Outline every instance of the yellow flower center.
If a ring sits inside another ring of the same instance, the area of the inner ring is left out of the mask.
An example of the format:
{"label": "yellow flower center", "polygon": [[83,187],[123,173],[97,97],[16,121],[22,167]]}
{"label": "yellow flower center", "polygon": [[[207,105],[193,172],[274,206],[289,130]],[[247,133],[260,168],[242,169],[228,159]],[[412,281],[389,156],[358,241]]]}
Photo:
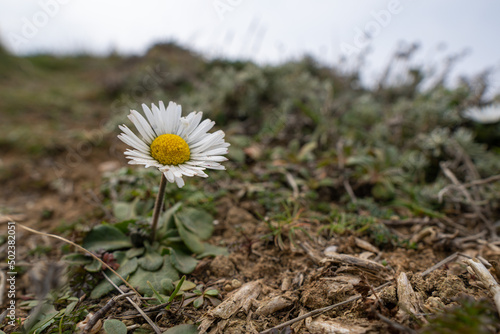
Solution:
{"label": "yellow flower center", "polygon": [[189,160],[190,156],[190,151],[189,146],[184,139],[177,135],[173,134],[163,134],[156,138],[153,142],[150,147],[151,151],[151,156],[155,159],[162,164],[167,165],[178,165],[183,163]]}

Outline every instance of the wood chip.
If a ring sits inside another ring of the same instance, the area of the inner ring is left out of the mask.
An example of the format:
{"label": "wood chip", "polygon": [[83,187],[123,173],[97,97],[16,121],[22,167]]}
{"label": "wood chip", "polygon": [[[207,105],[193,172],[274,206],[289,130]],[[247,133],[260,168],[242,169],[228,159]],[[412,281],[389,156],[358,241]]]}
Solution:
{"label": "wood chip", "polygon": [[321,316],[313,320],[312,316],[305,320],[306,326],[309,332],[314,333],[320,333],[351,334],[362,334],[367,333],[370,328],[366,328],[356,325],[351,325],[344,322],[332,320],[322,316]]}
{"label": "wood chip", "polygon": [[435,228],[431,226],[432,227],[427,227],[423,229],[416,234],[410,239],[410,243],[417,243],[423,240],[429,243],[433,242],[435,240],[437,233]]}
{"label": "wood chip", "polygon": [[475,274],[483,284],[491,293],[497,309],[498,314],[500,315],[500,285],[496,282],[494,278],[484,265],[477,259],[468,259],[464,261],[472,268],[472,269]]}
{"label": "wood chip", "polygon": [[283,295],[276,296],[264,301],[260,302],[260,307],[256,310],[255,314],[265,316],[272,314],[281,310],[289,307],[296,302],[298,298],[290,292]]}
{"label": "wood chip", "polygon": [[[419,301],[417,296],[414,291],[408,279],[406,274],[403,272],[398,275],[397,281],[397,292],[399,309],[397,314],[397,318],[402,322],[408,321],[411,317],[415,317],[421,313],[422,308]],[[423,316],[418,316],[419,320]]]}
{"label": "wood chip", "polygon": [[200,333],[205,333],[215,320],[220,319],[224,320],[228,319],[242,309],[247,313],[254,300],[259,296],[262,289],[262,285],[260,280],[249,282],[243,285],[237,290],[227,297],[223,302],[213,309],[208,312],[202,319],[199,329]]}
{"label": "wood chip", "polygon": [[356,237],[354,239],[356,246],[367,251],[377,254],[380,253],[379,249],[368,242],[362,239]]}

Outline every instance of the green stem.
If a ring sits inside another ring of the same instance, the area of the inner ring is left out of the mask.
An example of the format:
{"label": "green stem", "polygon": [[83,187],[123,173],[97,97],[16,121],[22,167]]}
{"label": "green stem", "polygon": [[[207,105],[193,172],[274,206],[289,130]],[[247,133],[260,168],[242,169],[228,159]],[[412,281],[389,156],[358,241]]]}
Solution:
{"label": "green stem", "polygon": [[156,234],[156,230],[160,213],[163,206],[164,197],[166,184],[166,179],[163,173],[162,174],[159,189],[155,203],[154,211],[153,216],[152,223],[151,238],[151,242],[154,242]]}

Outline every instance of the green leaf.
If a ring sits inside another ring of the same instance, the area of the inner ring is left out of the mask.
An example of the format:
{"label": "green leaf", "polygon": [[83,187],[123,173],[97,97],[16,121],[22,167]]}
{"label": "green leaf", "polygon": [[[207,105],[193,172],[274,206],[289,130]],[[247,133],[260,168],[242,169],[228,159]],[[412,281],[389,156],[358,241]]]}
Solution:
{"label": "green leaf", "polygon": [[[147,283],[149,287],[153,292],[154,295],[160,303],[164,303],[165,301],[161,295],[156,290],[148,280]],[[163,289],[163,284],[162,284],[165,279],[160,282],[160,285]]]}
{"label": "green leaf", "polygon": [[94,260],[90,263],[84,266],[85,269],[89,272],[97,272],[101,271],[102,267],[102,264],[96,259],[92,259]]}
{"label": "green leaf", "polygon": [[122,232],[122,233],[127,234],[129,230],[129,228],[128,228],[130,224],[135,222],[138,220],[136,219],[131,219],[129,220],[121,221],[114,224],[112,225],[115,227]]}
{"label": "green leaf", "polygon": [[151,296],[153,292],[146,282],[149,281],[156,291],[163,293],[165,292],[160,282],[167,277],[173,281],[180,279],[177,270],[172,266],[171,262],[170,255],[165,255],[164,257],[163,266],[158,270],[153,272],[145,270],[139,266],[135,273],[130,277],[129,282],[132,286],[136,287],[138,291],[142,294],[146,294]]}
{"label": "green leaf", "polygon": [[180,272],[185,274],[189,274],[190,273],[196,268],[198,261],[188,254],[182,251],[177,249],[169,248],[169,251],[171,256],[171,260],[174,267]]}
{"label": "green leaf", "polygon": [[82,265],[89,264],[94,260],[92,257],[84,255],[84,254],[75,253],[73,254],[69,254],[63,257],[62,256],[62,260],[70,263],[71,264],[78,265]]}
{"label": "green leaf", "polygon": [[133,247],[128,237],[116,228],[108,224],[103,224],[95,227],[88,233],[83,242],[83,247],[90,251],[107,250],[107,251],[119,249]]}
{"label": "green leaf", "polygon": [[163,278],[160,283],[163,290],[164,292],[169,294],[173,291],[175,287],[172,280],[169,278]]}
{"label": "green leaf", "polygon": [[127,258],[139,257],[140,256],[144,254],[145,250],[145,248],[130,248],[126,253]]}
{"label": "green leaf", "polygon": [[103,327],[106,333],[109,334],[127,334],[127,329],[126,325],[122,322],[116,319],[108,319],[104,321]]}
{"label": "green leaf", "polygon": [[137,204],[140,199],[139,197],[136,197],[131,203],[127,202],[123,202],[119,201],[113,202],[113,208],[112,206],[113,215],[120,221],[124,221],[137,218],[136,212],[136,208]]}
{"label": "green leaf", "polygon": [[[127,280],[127,277],[136,271],[138,267],[138,262],[136,257],[131,259],[124,259],[117,271],[118,274]],[[104,279],[93,289],[90,295],[90,299],[97,299],[112,291],[114,288],[108,281]],[[120,285],[122,282],[119,277],[113,274],[111,271],[107,270],[106,273],[115,284]]]}
{"label": "green leaf", "polygon": [[[184,280],[179,288],[180,291],[186,291],[194,289],[196,286],[196,284],[190,281]],[[177,281],[173,283],[177,285],[182,282],[181,281]]]}
{"label": "green leaf", "polygon": [[197,255],[197,258],[201,259],[201,258],[209,256],[215,256],[213,257],[220,255],[228,256],[229,254],[228,250],[226,248],[222,247],[215,246],[207,243],[204,243],[204,248],[205,246],[204,252],[200,253],[202,254]]}
{"label": "green leaf", "polygon": [[61,312],[56,311],[52,304],[45,303],[41,305],[41,306],[38,312],[35,314],[36,318],[33,318],[33,315],[27,318],[23,326],[24,330],[23,333],[27,333],[31,334],[36,332],[40,333],[54,322],[54,318]]}
{"label": "green leaf", "polygon": [[162,265],[163,263],[163,257],[153,249],[151,245],[147,242],[145,243],[146,251],[144,255],[144,256],[139,259],[139,266],[143,268],[144,270],[149,271],[155,271],[159,269]]}
{"label": "green leaf", "polygon": [[198,308],[203,305],[204,301],[204,297],[202,296],[200,296],[193,301],[193,306],[196,308]]}
{"label": "green leaf", "polygon": [[167,210],[164,214],[161,215],[159,220],[159,224],[157,228],[157,236],[158,234],[157,240],[161,240],[166,237],[170,234],[176,230],[174,221],[173,220],[173,216],[181,206],[182,204],[180,201],[173,206]]}
{"label": "green leaf", "polygon": [[204,292],[205,295],[213,296],[217,296],[219,295],[219,291],[216,289],[210,289]]}
{"label": "green leaf", "polygon": [[200,238],[195,234],[191,232],[185,228],[182,222],[177,216],[178,215],[174,215],[174,220],[177,227],[179,233],[186,246],[194,253],[202,253],[204,250],[204,246]]}
{"label": "green leaf", "polygon": [[171,328],[164,332],[163,334],[198,334],[197,326],[189,324],[182,324],[184,325],[179,325]]}
{"label": "green leaf", "polygon": [[207,212],[203,210],[194,208],[184,208],[184,209],[176,214],[176,215],[187,229],[191,232],[197,235],[201,240],[207,240],[212,235],[214,228],[213,221],[213,217]]}
{"label": "green leaf", "polygon": [[[168,300],[169,303],[171,303],[178,294],[185,280],[186,276],[184,274],[181,279],[180,279],[178,283],[176,283],[176,286],[174,290],[170,296]],[[168,310],[170,307],[170,305],[167,305],[166,309]]]}
{"label": "green leaf", "polygon": [[64,313],[65,316],[70,316],[74,309],[78,303],[80,301],[74,301],[72,302],[65,308]]}

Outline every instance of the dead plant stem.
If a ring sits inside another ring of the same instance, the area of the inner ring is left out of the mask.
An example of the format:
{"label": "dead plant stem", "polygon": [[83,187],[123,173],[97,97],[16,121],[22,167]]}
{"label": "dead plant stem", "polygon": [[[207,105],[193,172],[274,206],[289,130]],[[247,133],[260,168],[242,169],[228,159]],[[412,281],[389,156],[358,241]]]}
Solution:
{"label": "dead plant stem", "polygon": [[[162,334],[162,332],[158,326],[146,315],[139,305],[136,304],[130,297],[126,296],[125,298],[132,304],[141,315],[149,324],[152,327],[156,334]],[[118,290],[121,295],[126,295],[126,293],[121,290],[105,273],[104,276],[109,283],[113,285],[114,288]]]}

